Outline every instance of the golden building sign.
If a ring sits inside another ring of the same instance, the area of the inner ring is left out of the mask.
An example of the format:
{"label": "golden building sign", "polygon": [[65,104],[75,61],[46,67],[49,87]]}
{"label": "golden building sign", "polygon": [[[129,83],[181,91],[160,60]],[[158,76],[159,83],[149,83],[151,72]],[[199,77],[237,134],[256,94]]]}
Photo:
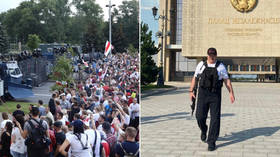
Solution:
{"label": "golden building sign", "polygon": [[197,1],[193,0],[185,0],[183,4],[182,23],[182,55],[187,57],[194,58],[205,57],[205,53],[209,47],[215,47],[219,52],[219,57],[280,57],[279,49],[280,51],[280,0],[205,0],[203,5]]}
{"label": "golden building sign", "polygon": [[237,10],[241,12],[248,12],[252,10],[256,6],[257,2],[257,0],[231,0],[231,3],[233,7]]}

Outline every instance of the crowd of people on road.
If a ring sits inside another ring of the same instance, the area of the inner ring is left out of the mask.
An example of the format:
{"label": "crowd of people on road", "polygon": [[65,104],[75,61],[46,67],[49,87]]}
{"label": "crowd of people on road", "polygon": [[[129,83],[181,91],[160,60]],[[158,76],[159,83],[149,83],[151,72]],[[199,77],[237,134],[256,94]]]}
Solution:
{"label": "crowd of people on road", "polygon": [[[82,61],[83,65],[83,71],[87,73],[86,77],[79,80],[72,84],[66,84],[57,82],[57,85],[62,87],[61,90],[54,91],[47,105],[40,99],[36,105],[30,103],[29,113],[24,113],[21,108],[20,104],[17,105],[17,109],[12,114],[13,119],[9,119],[9,115],[5,112],[2,113],[1,131],[0,152],[0,156],[9,157],[60,157],[64,156],[75,157],[112,157],[139,156],[139,112],[140,108],[139,103],[139,77],[139,57],[134,57],[127,54],[117,54],[89,62]],[[74,70],[78,72],[80,68]]]}

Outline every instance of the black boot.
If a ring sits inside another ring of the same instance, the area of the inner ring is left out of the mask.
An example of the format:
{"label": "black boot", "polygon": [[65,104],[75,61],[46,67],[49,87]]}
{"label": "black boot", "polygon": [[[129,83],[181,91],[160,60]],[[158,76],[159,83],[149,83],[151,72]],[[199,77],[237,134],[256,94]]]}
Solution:
{"label": "black boot", "polygon": [[206,142],[207,135],[206,135],[208,128],[207,124],[206,127],[206,131],[205,132],[201,132],[201,140],[202,142]]}
{"label": "black boot", "polygon": [[208,151],[214,151],[216,149],[216,145],[215,142],[210,142],[212,143],[208,143]]}
{"label": "black boot", "polygon": [[205,132],[201,132],[201,141],[206,142],[206,137],[207,139],[206,132],[204,133]]}

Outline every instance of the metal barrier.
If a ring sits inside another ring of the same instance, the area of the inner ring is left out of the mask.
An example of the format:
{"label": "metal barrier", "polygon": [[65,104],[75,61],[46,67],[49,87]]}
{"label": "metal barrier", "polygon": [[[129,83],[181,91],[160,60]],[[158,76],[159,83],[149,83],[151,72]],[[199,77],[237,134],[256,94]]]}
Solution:
{"label": "metal barrier", "polygon": [[50,62],[46,60],[46,59],[42,57],[39,57],[37,58],[34,57],[29,59],[23,60],[18,62],[19,68],[21,69],[23,76],[23,80],[27,80],[25,79],[30,78],[32,79],[32,86],[37,86],[41,83],[47,80],[48,80],[48,75],[50,72]]}

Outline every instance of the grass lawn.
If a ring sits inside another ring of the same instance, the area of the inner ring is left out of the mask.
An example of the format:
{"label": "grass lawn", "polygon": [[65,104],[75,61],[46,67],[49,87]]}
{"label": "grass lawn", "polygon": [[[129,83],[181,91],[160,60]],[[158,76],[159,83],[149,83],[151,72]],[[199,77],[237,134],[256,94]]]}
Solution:
{"label": "grass lawn", "polygon": [[32,103],[22,102],[8,101],[4,104],[0,105],[0,112],[6,112],[11,113],[16,110],[16,105],[19,104],[21,105],[21,109],[25,112],[23,113],[29,113],[29,112],[28,108],[30,104],[34,104]]}
{"label": "grass lawn", "polygon": [[158,88],[171,88],[172,86],[165,85],[163,86],[158,86],[154,84],[150,84],[148,85],[141,85],[141,91],[145,91]]}

